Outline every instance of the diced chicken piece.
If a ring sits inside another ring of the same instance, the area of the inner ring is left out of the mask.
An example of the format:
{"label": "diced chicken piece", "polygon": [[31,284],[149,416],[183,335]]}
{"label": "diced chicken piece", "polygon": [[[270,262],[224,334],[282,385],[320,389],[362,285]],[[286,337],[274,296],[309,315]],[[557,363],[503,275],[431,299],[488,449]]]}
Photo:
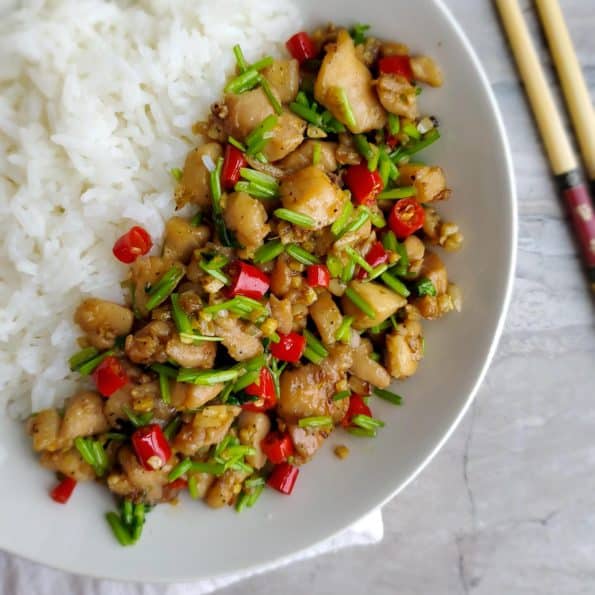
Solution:
{"label": "diced chicken piece", "polygon": [[329,44],[315,83],[315,99],[327,108],[338,120],[347,125],[344,108],[338,100],[337,91],[340,87],[344,90],[355,120],[355,126],[348,126],[352,133],[358,133],[383,128],[386,122],[386,114],[372,88],[372,76],[369,70],[358,57],[353,42],[347,30],[341,29],[338,34],[336,44]]}
{"label": "diced chicken piece", "polygon": [[332,224],[340,215],[346,199],[345,194],[334,184],[330,180],[327,175],[315,166],[310,166],[287,176],[282,181],[280,187],[280,194],[283,207],[311,217],[315,223],[314,229],[320,229]]}
{"label": "diced chicken piece", "polygon": [[266,210],[260,201],[243,192],[239,192],[231,194],[227,198],[224,213],[224,218],[226,226],[234,233],[238,241],[246,250],[249,256],[253,255],[257,248],[263,244],[265,238],[270,232],[270,227],[267,223],[267,214]]}
{"label": "diced chicken piece", "polygon": [[171,401],[176,410],[194,410],[199,408],[216,397],[223,389],[224,385],[220,383],[208,386],[198,385],[177,382],[173,381],[171,385]]}
{"label": "diced chicken piece", "polygon": [[214,475],[206,473],[195,473],[191,472],[188,474],[189,478],[192,476],[196,479],[196,496],[199,500],[205,498],[208,491],[217,478]]}
{"label": "diced chicken piece", "polygon": [[107,484],[110,490],[116,494],[149,503],[156,503],[163,500],[165,486],[169,483],[168,475],[173,466],[174,458],[167,462],[164,466],[157,470],[147,470],[141,465],[133,451],[127,446],[123,446],[118,452],[117,458],[122,470],[111,472],[107,479]]}
{"label": "diced chicken piece", "polygon": [[345,258],[344,253],[345,246],[351,246],[353,247],[366,241],[369,239],[372,232],[372,225],[370,221],[368,221],[355,232],[348,233],[343,236],[334,242],[332,252],[337,256],[343,259]]}
{"label": "diced chicken piece", "polygon": [[113,348],[116,337],[127,335],[131,331],[134,320],[133,312],[128,308],[112,302],[94,298],[87,298],[80,304],[75,312],[74,320],[86,334],[90,344],[100,350]]}
{"label": "diced chicken piece", "polygon": [[191,420],[183,425],[173,442],[173,447],[178,451],[186,455],[191,456],[195,455],[199,449],[208,446],[219,443],[227,433],[234,420],[241,412],[241,408],[236,406],[220,405],[214,405],[210,406],[206,406],[194,415]]}
{"label": "diced chicken piece", "polygon": [[[138,312],[144,316],[148,313],[146,307],[146,303],[150,298],[145,289],[153,285],[160,280],[163,275],[171,269],[174,264],[170,259],[154,256],[138,258],[130,267],[131,295],[133,310]],[[174,266],[183,267],[183,265],[178,263]]]}
{"label": "diced chicken piece", "polygon": [[271,135],[262,152],[269,162],[275,162],[284,158],[295,150],[302,144],[306,127],[306,122],[290,111],[286,110],[278,117],[277,125],[271,130]]}
{"label": "diced chicken piece", "polygon": [[256,326],[230,317],[217,317],[215,321],[216,334],[223,339],[222,343],[226,348],[230,356],[237,361],[244,361],[260,354],[263,350],[261,339],[262,333]]}
{"label": "diced chicken piece", "polygon": [[301,418],[315,416],[331,416],[335,423],[339,422],[344,416],[348,407],[348,400],[333,401],[332,397],[335,392],[337,382],[343,378],[347,369],[351,368],[352,362],[351,349],[345,346],[336,346],[331,349],[330,355],[320,365],[310,364],[297,368],[284,371],[280,379],[280,397],[277,410],[278,414],[288,423],[297,423]]}
{"label": "diced chicken piece", "polygon": [[285,254],[283,254],[276,259],[271,276],[271,292],[280,298],[282,298],[288,294],[292,286],[292,279],[296,276],[296,272],[291,269],[289,265],[289,257]]}
{"label": "diced chicken piece", "polygon": [[274,296],[276,295],[271,295],[269,299],[269,304],[271,308],[271,315],[276,320],[278,325],[277,327],[278,333],[287,334],[291,331],[293,324],[292,305],[290,299],[279,299]]}
{"label": "diced chicken piece", "polygon": [[420,272],[420,276],[430,279],[436,289],[437,294],[441,295],[446,293],[448,286],[448,277],[446,267],[438,255],[434,252],[428,251],[425,256],[422,267]]}
{"label": "diced chicken piece", "polygon": [[371,306],[376,314],[375,318],[371,318],[364,314],[346,295],[342,299],[342,307],[345,314],[354,317],[353,329],[364,330],[378,325],[397,312],[397,310],[407,304],[407,300],[384,286],[374,282],[365,283],[358,281],[352,281],[349,286],[366,302]]}
{"label": "diced chicken piece", "polygon": [[53,452],[59,450],[62,446],[59,434],[61,419],[60,415],[56,409],[45,409],[31,416],[27,422],[27,430],[32,439],[33,448],[36,452],[45,451]]}
{"label": "diced chicken piece", "polygon": [[429,166],[418,164],[404,164],[399,167],[400,175],[399,182],[403,185],[411,185],[415,187],[417,191],[416,198],[420,203],[428,203],[439,200],[447,199],[450,195],[450,191],[446,185],[446,179],[442,168],[435,166]]}
{"label": "diced chicken piece", "polygon": [[380,53],[383,57],[397,55],[402,56],[409,55],[409,47],[403,43],[388,41],[381,44]]}
{"label": "diced chicken piece", "polygon": [[68,450],[56,452],[43,452],[40,458],[40,463],[44,468],[61,473],[77,481],[83,481],[95,479],[96,475],[92,467],[84,461],[76,448],[72,448]]}
{"label": "diced chicken piece", "polygon": [[379,99],[385,109],[393,114],[411,119],[415,119],[418,115],[417,96],[415,87],[404,77],[400,75],[390,74],[381,74],[376,83],[376,88]]}
{"label": "diced chicken piece", "polygon": [[316,166],[327,173],[336,171],[338,165],[335,153],[339,144],[334,142],[310,140],[306,140],[294,151],[276,165],[281,168],[287,173],[293,173],[299,170],[313,165],[315,150],[316,145],[320,147],[320,158]]}
{"label": "diced chicken piece", "polygon": [[179,335],[175,334],[172,338],[169,339],[165,348],[165,352],[169,359],[173,360],[183,368],[200,368],[209,369],[213,367],[217,350],[217,346],[215,342],[205,341],[198,344],[193,343],[189,344],[182,342]]}
{"label": "diced chicken piece", "polygon": [[404,245],[409,263],[407,272],[413,275],[418,275],[422,266],[425,253],[425,246],[421,239],[414,235],[412,235],[404,240]]}
{"label": "diced chicken piece", "polygon": [[270,430],[271,426],[271,421],[267,414],[257,412],[243,411],[238,418],[238,436],[242,445],[253,447],[257,452],[253,455],[245,456],[246,463],[256,469],[262,468],[266,462],[267,459],[261,448],[261,443]]}
{"label": "diced chicken piece", "polygon": [[298,61],[294,59],[288,60],[275,60],[272,65],[263,70],[262,74],[269,82],[272,88],[282,103],[286,104],[293,102],[299,90],[299,84],[300,78]]}
{"label": "diced chicken piece", "polygon": [[419,320],[409,319],[398,325],[397,329],[386,336],[386,341],[385,364],[388,371],[394,378],[403,379],[412,376],[417,370],[419,361],[423,358],[423,351],[422,328]]}
{"label": "diced chicken piece", "polygon": [[443,83],[443,76],[441,70],[433,59],[427,56],[413,56],[410,60],[412,72],[415,80],[419,82],[422,82],[434,87],[440,87]]}
{"label": "diced chicken piece", "polygon": [[173,217],[165,224],[165,235],[163,251],[164,257],[175,261],[187,263],[190,259],[195,249],[204,246],[209,239],[210,233],[208,226],[201,225],[197,226],[191,225],[189,221],[179,217]]}
{"label": "diced chicken piece", "polygon": [[323,341],[326,345],[333,345],[336,341],[335,335],[343,319],[341,312],[328,291],[324,290],[319,293],[318,300],[310,306],[309,312]]}
{"label": "diced chicken piece", "polygon": [[381,41],[373,37],[367,37],[363,43],[356,45],[356,53],[358,57],[367,67],[371,67],[377,61],[382,43]]}
{"label": "diced chicken piece", "polygon": [[295,449],[294,462],[297,466],[309,462],[322,445],[329,432],[305,428],[301,428],[297,425],[293,424],[288,424],[288,431],[291,437]]}
{"label": "diced chicken piece", "polygon": [[381,388],[385,388],[389,386],[390,382],[390,375],[383,366],[369,357],[372,350],[372,346],[368,340],[363,340],[359,346],[353,350],[353,364],[350,370],[358,378],[375,386]]}
{"label": "diced chicken piece", "polygon": [[336,152],[336,158],[339,165],[350,165],[359,164],[361,161],[361,156],[355,147],[352,134],[342,133],[339,136],[339,143]]}
{"label": "diced chicken piece", "polygon": [[215,142],[210,142],[189,152],[186,158],[181,178],[176,189],[175,196],[177,207],[180,208],[189,203],[195,204],[203,208],[210,206],[211,202],[210,179],[210,172],[207,164],[215,165],[217,161],[223,154],[223,150],[220,144]]}
{"label": "diced chicken piece", "polygon": [[243,482],[249,476],[245,472],[228,469],[221,477],[217,478],[213,484],[208,490],[205,500],[208,505],[213,508],[220,508],[227,505],[231,505],[241,490]]}
{"label": "diced chicken piece", "polygon": [[172,324],[158,319],[150,322],[133,335],[128,335],[125,342],[125,351],[127,356],[132,362],[140,364],[165,363],[168,359],[166,348],[174,332]]}
{"label": "diced chicken piece", "polygon": [[75,395],[68,400],[65,409],[60,430],[60,438],[63,445],[69,445],[76,438],[80,436],[84,437],[89,436],[107,431],[109,427],[103,411],[104,399],[98,394],[93,392],[85,391]]}
{"label": "diced chicken piece", "polygon": [[225,98],[226,114],[224,120],[224,125],[226,133],[231,136],[240,141],[244,141],[247,136],[251,132],[267,117],[275,113],[267,97],[261,88],[258,88],[238,95],[234,94],[228,94]]}

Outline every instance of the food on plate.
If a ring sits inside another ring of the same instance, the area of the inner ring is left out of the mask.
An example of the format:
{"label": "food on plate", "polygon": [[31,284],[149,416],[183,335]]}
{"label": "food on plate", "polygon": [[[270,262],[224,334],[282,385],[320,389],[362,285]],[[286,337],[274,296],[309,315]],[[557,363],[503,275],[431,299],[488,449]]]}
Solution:
{"label": "food on plate", "polygon": [[[418,104],[421,83],[439,87],[443,76],[431,57],[411,55],[404,45],[372,38],[361,24],[350,30],[329,26],[313,33],[299,32],[287,40],[287,56],[248,63],[239,45],[233,48],[238,67],[207,120],[194,126],[206,142],[190,151],[180,169],[173,170],[175,206],[193,211],[167,220],[163,238],[153,237],[138,224],[116,240],[112,256],[127,266],[125,303],[89,296],[81,302],[73,317],[83,334],[68,364],[86,383],[58,409],[42,409],[28,418],[27,429],[43,466],[58,473],[61,481],[50,494],[56,502],[67,503],[78,481],[93,480],[102,483],[121,500],[119,512],[108,513],[107,520],[121,545],[130,545],[139,539],[148,509],[158,503],[175,501],[183,491],[215,508],[233,504],[238,511],[253,506],[266,486],[289,496],[304,466],[335,431],[372,439],[386,424],[372,414],[377,397],[398,405],[402,399],[388,389],[392,381],[412,377],[424,355],[423,319],[433,320],[461,307],[461,291],[452,283],[436,247],[457,250],[463,241],[455,223],[442,221],[435,205],[451,196],[441,167],[418,161],[418,153],[439,139],[437,119],[423,115]],[[334,451],[341,460],[350,452],[341,444]]]}

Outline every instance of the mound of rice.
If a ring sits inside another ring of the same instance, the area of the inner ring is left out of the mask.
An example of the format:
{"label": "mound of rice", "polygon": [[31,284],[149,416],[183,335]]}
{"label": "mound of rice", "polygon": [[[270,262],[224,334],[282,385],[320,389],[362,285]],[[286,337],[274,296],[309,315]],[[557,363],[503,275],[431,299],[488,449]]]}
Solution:
{"label": "mound of rice", "polygon": [[83,296],[91,295],[122,301],[120,282],[126,271],[110,254],[114,240],[133,224],[142,224],[156,239],[161,236],[164,220],[173,213],[171,168],[180,167],[187,150],[201,141],[189,132],[193,123],[205,117],[233,67],[232,45],[240,43],[248,60],[253,60],[265,53],[279,54],[283,41],[300,27],[299,13],[290,0],[146,0],[137,2],[90,0],[34,0],[9,2],[0,9],[0,412],[7,406],[11,414],[21,416],[55,403],[75,390],[79,380],[68,372],[67,359],[76,349],[77,332],[71,315]]}

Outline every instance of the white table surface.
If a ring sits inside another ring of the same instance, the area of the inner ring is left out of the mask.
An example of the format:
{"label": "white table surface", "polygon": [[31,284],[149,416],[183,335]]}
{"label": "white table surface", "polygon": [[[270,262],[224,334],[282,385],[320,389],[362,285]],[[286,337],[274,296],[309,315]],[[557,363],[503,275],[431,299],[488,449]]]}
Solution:
{"label": "white table surface", "polygon": [[[386,537],[380,545],[344,551],[299,564],[248,581],[222,591],[221,595],[293,594],[390,595],[472,594],[477,595],[567,595],[595,593],[595,309],[580,271],[575,251],[525,99],[490,0],[445,0],[468,35],[486,69],[503,113],[512,147],[519,191],[520,221],[519,261],[513,303],[499,351],[472,409],[446,446],[419,478],[385,509]],[[560,0],[593,96],[595,89],[595,0]],[[531,1],[522,1],[526,16],[530,19],[544,60],[550,63],[537,30]]]}

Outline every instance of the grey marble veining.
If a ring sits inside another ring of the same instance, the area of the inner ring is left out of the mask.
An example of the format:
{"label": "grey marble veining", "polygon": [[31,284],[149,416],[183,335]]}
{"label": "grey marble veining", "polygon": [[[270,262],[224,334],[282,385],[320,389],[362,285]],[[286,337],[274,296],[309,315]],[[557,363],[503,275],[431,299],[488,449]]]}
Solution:
{"label": "grey marble veining", "polygon": [[[462,594],[483,595],[575,595],[595,592],[595,306],[588,293],[530,113],[497,22],[495,9],[489,0],[445,0],[469,36],[486,69],[500,105],[511,142],[519,190],[520,234],[516,287],[506,329],[495,360],[470,412],[442,451],[420,477],[385,509],[386,538],[377,546],[343,551],[258,577],[220,592],[224,595],[275,593],[406,595]],[[595,3],[591,0],[560,0],[592,92],[595,88]],[[522,3],[545,62],[549,63],[530,1]],[[549,78],[556,87],[555,75],[550,70]]]}

